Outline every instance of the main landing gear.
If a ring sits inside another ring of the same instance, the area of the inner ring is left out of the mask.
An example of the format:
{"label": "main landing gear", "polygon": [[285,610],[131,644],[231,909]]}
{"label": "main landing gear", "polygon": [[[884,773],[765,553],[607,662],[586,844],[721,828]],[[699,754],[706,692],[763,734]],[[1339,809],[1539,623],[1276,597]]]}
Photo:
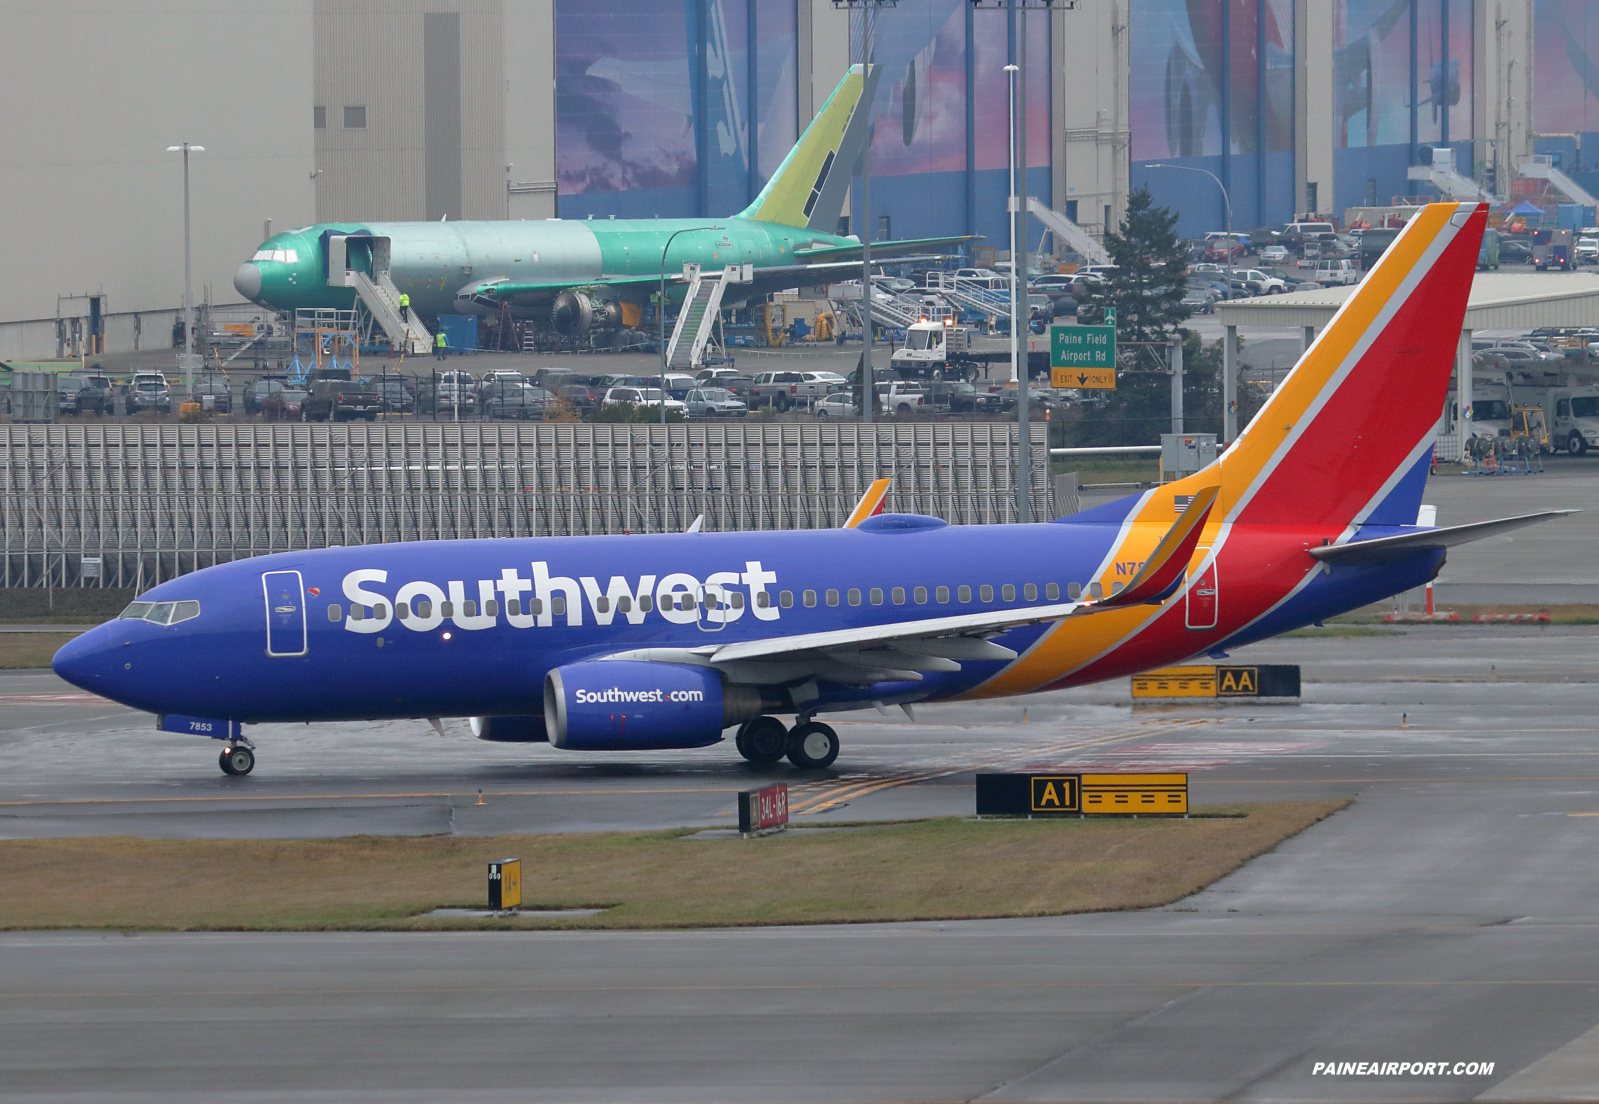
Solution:
{"label": "main landing gear", "polygon": [[233,776],[247,775],[254,769],[255,761],[252,744],[247,740],[241,738],[230,742],[219,755],[219,766],[225,774]]}
{"label": "main landing gear", "polygon": [[805,721],[788,730],[776,717],[762,716],[739,726],[735,742],[738,751],[747,761],[758,764],[772,764],[785,756],[797,767],[803,769],[822,769],[831,765],[839,754],[840,742],[836,733],[830,726],[816,721]]}

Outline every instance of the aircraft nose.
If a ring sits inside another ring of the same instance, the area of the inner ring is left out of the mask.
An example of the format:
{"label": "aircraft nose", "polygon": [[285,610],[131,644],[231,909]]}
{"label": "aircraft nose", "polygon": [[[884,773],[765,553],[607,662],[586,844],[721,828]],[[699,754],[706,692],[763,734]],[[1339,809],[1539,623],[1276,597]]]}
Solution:
{"label": "aircraft nose", "polygon": [[112,668],[112,646],[109,627],[102,625],[77,636],[59,649],[52,660],[52,668],[58,676],[78,687],[98,693],[105,693],[107,680]]}
{"label": "aircraft nose", "polygon": [[233,282],[236,289],[244,298],[253,302],[259,297],[262,285],[262,277],[260,269],[254,263],[246,262],[237,269]]}

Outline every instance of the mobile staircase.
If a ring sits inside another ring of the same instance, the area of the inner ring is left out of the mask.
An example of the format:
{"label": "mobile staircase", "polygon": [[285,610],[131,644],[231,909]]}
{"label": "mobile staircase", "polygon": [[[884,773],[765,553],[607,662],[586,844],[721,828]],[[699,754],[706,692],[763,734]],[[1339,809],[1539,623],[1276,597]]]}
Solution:
{"label": "mobile staircase", "polygon": [[1458,200],[1496,202],[1496,197],[1489,191],[1470,178],[1462,175],[1455,169],[1454,150],[1448,147],[1440,147],[1432,149],[1432,160],[1429,165],[1411,166],[1407,169],[1407,179],[1427,182],[1437,189],[1443,198]]}
{"label": "mobile staircase", "polygon": [[1111,258],[1103,246],[1072,220],[1043,205],[1037,197],[1029,196],[1027,202],[1029,212],[1041,222],[1057,238],[1057,246],[1063,243],[1090,263],[1097,264],[1111,264]]}
{"label": "mobile staircase", "polygon": [[[389,239],[385,237],[330,235],[327,242],[329,286],[354,288],[367,311],[383,330],[396,350],[404,354],[423,355],[432,350],[433,337],[414,312],[401,312],[399,291],[393,283],[389,271]],[[359,264],[352,265],[350,261],[364,252],[370,257],[370,274]]]}
{"label": "mobile staircase", "polygon": [[1599,206],[1599,200],[1580,186],[1569,176],[1553,165],[1552,158],[1548,155],[1533,155],[1523,159],[1517,168],[1521,177],[1546,180],[1558,191],[1567,197],[1571,202],[1586,206]]}
{"label": "mobile staircase", "polygon": [[669,340],[666,361],[669,371],[693,373],[704,364],[705,351],[711,343],[727,284],[746,281],[750,278],[745,266],[728,266],[719,272],[704,273],[697,264],[684,264],[683,276],[689,286]]}

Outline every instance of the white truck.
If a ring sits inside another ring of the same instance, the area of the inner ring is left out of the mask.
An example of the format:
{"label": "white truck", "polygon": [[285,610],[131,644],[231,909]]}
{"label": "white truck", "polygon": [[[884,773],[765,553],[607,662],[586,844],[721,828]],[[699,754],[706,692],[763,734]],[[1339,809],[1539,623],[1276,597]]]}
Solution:
{"label": "white truck", "polygon": [[980,365],[970,354],[968,329],[944,321],[915,322],[906,328],[906,343],[892,354],[889,366],[903,378],[955,379],[969,381],[975,380],[980,375]]}
{"label": "white truck", "polygon": [[1545,406],[1551,443],[1557,448],[1564,447],[1572,456],[1582,456],[1591,448],[1599,448],[1599,387],[1593,386],[1550,388]]}

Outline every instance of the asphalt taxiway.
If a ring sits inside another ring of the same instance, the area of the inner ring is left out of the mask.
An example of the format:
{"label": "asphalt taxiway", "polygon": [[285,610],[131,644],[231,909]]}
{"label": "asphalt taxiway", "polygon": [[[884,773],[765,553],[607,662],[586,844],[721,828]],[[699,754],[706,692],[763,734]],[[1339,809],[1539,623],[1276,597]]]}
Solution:
{"label": "asphalt taxiway", "polygon": [[[1599,1099],[1599,747],[1593,723],[1599,628],[1424,626],[1398,636],[1281,640],[1236,652],[1238,661],[1301,663],[1307,692],[1301,706],[1131,708],[1124,683],[1020,700],[924,707],[916,719],[859,714],[840,727],[845,753],[825,777],[747,767],[729,748],[608,758],[475,741],[454,725],[442,739],[423,724],[260,727],[257,773],[226,779],[206,743],[155,733],[148,719],[82,696],[44,673],[0,674],[0,835],[115,834],[248,838],[372,832],[500,833],[730,823],[734,791],[771,778],[791,781],[799,823],[970,812],[973,770],[1044,766],[1190,770],[1196,803],[1349,795],[1355,804],[1196,895],[1163,910],[1014,921],[646,933],[483,933],[356,935],[13,933],[0,935],[0,1101],[260,1101],[1427,1100]],[[1446,1063],[1443,1073],[1317,1075],[1316,1062]],[[1492,1063],[1492,1073],[1454,1072],[1456,1063]]]}

